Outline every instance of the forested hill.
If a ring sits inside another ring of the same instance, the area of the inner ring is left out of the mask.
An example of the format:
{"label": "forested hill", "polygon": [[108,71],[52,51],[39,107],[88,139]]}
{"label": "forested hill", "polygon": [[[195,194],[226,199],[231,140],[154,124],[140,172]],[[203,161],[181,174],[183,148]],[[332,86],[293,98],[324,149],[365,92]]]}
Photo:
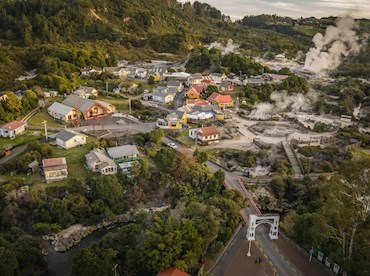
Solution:
{"label": "forested hill", "polygon": [[[104,57],[108,54],[131,60],[155,57],[159,53],[171,53],[185,56],[192,48],[215,41],[225,42],[230,38],[234,39],[249,54],[260,54],[270,50],[278,53],[283,52],[294,54],[299,50],[303,50],[308,47],[290,36],[273,31],[244,26],[231,22],[229,18],[213,7],[198,2],[182,4],[174,0],[37,0],[2,0],[0,4],[0,90],[5,88],[9,81],[23,73],[25,69],[41,68],[47,56],[50,62],[66,62],[78,67],[83,66],[99,66],[112,65]],[[87,55],[96,57],[88,59]],[[81,55],[81,50],[87,51]],[[66,71],[75,69],[70,68]]]}

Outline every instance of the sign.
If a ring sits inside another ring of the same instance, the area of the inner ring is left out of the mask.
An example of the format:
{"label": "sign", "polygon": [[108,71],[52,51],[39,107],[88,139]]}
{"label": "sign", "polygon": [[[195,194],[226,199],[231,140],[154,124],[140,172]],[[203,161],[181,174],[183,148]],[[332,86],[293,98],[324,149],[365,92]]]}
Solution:
{"label": "sign", "polygon": [[322,252],[318,251],[317,259],[322,262],[324,257],[324,254]]}
{"label": "sign", "polygon": [[315,251],[313,251],[315,250],[311,248],[309,251],[309,254],[312,255],[313,255]]}
{"label": "sign", "polygon": [[333,270],[334,273],[337,274],[339,273],[340,267],[338,264],[334,263]]}
{"label": "sign", "polygon": [[325,264],[329,269],[331,265],[330,262],[330,261],[328,257],[327,256],[325,260]]}

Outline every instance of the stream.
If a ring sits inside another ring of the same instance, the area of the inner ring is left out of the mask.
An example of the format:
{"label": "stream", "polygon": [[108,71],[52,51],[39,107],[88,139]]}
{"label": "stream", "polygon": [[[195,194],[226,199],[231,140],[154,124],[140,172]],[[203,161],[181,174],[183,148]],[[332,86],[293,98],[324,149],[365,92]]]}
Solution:
{"label": "stream", "polygon": [[72,262],[74,257],[79,250],[90,247],[100,241],[105,235],[109,233],[113,233],[121,229],[124,223],[104,228],[98,229],[88,236],[84,238],[81,242],[65,252],[58,252],[54,251],[53,247],[50,242],[47,242],[49,253],[46,257],[47,264],[48,270],[48,275],[55,276],[66,276],[71,275],[72,271]]}

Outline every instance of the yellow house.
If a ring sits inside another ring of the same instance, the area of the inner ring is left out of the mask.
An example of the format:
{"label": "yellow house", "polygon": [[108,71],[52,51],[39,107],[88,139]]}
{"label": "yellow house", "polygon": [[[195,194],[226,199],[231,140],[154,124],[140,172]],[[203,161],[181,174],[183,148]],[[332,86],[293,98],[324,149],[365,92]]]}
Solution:
{"label": "yellow house", "polygon": [[187,117],[186,112],[177,111],[176,113],[173,113],[166,116],[166,118],[162,119],[158,119],[156,125],[161,128],[166,129],[181,129],[184,124],[187,124]]}
{"label": "yellow house", "polygon": [[187,91],[186,96],[187,94],[188,99],[198,99],[200,98],[200,94],[196,89],[192,88],[191,89]]}

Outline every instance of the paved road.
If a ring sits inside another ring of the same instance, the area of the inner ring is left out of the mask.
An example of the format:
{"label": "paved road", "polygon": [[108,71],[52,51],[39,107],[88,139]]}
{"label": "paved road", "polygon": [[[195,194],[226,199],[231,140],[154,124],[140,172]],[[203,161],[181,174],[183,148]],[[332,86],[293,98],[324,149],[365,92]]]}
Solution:
{"label": "paved road", "polygon": [[[126,124],[122,125],[118,124],[104,125],[104,129],[107,130],[111,130],[116,131],[114,130],[121,131],[128,130],[133,131],[144,132],[144,133],[152,131],[156,126],[156,122],[151,122],[149,123],[140,123]],[[71,128],[75,131],[76,131],[93,130],[94,126],[90,125],[92,126],[84,126],[76,128]],[[97,128],[96,125],[95,128]]]}
{"label": "paved road", "polygon": [[13,149],[11,154],[0,159],[0,164],[4,164],[5,163],[22,153],[26,150],[27,146],[25,145],[18,147],[14,149]]}
{"label": "paved road", "polygon": [[[256,238],[262,248],[277,269],[279,275],[292,276],[299,275],[286,260],[283,259],[279,253],[278,253],[273,245],[273,242],[269,239],[268,232],[268,228],[259,227]],[[212,275],[219,276],[223,275],[239,247],[238,246],[238,241],[241,241],[243,236],[245,240],[246,232],[246,227],[242,227],[238,234],[236,236],[236,241],[231,243],[235,244],[230,247],[230,252],[228,249],[219,262],[212,271]],[[207,161],[206,165],[213,171],[222,170],[225,175],[225,179],[228,185],[233,189],[240,191],[243,196],[245,199],[246,195],[240,186],[238,182],[237,176],[232,173],[223,169],[213,162]],[[242,209],[243,216],[247,217],[251,214],[256,214],[255,210],[252,207]],[[189,149],[177,143],[175,143],[177,146],[177,150],[181,152],[188,151],[189,153],[193,153],[194,149]],[[173,142],[170,138],[164,137],[162,142],[167,143]]]}
{"label": "paved road", "polygon": [[187,89],[185,87],[181,92],[177,93],[175,98],[174,101],[174,108],[175,110],[180,107],[183,106],[184,102],[184,99],[185,93]]}

